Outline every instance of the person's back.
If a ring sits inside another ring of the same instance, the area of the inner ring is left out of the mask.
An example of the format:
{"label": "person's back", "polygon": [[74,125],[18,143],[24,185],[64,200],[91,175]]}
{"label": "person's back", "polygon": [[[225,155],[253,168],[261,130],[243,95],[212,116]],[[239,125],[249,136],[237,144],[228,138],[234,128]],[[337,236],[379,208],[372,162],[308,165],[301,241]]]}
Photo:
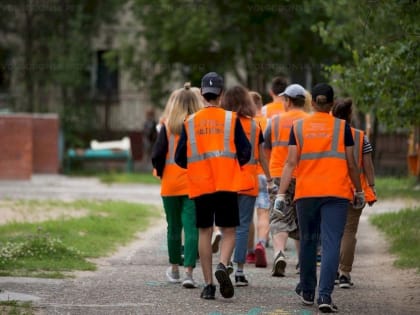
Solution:
{"label": "person's back", "polygon": [[315,113],[303,119],[295,121],[290,133],[289,146],[287,161],[283,169],[278,195],[276,199],[277,209],[283,208],[285,192],[292,179],[293,170],[298,167],[295,196],[300,233],[301,249],[299,257],[300,265],[300,281],[295,290],[305,305],[310,305],[314,303],[317,285],[316,264],[316,250],[319,239],[322,246],[322,259],[317,301],[319,310],[326,313],[337,312],[338,308],[332,301],[332,296],[339,258],[340,244],[344,229],[349,204],[353,197],[353,193],[348,182],[349,175],[356,189],[354,203],[356,208],[361,206],[364,202],[364,194],[362,190],[356,164],[353,155],[353,149],[354,143],[350,128],[345,121],[335,118],[329,114],[334,101],[334,91],[330,85],[323,83],[314,86],[312,90],[312,103]]}
{"label": "person's back", "polygon": [[261,111],[263,116],[270,118],[275,115],[285,112],[284,103],[284,98],[280,94],[284,92],[288,84],[286,79],[283,77],[275,77],[272,81],[271,87],[270,88],[269,93],[273,101],[263,106]]}
{"label": "person's back", "polygon": [[[233,141],[235,129],[236,114],[217,107],[206,107],[190,117],[185,123],[185,127],[189,141],[187,148],[187,156],[189,165],[188,169],[188,173],[193,175],[189,176],[190,184],[190,197],[193,198],[197,196],[218,191],[237,191],[237,187],[232,186],[232,179],[236,178],[239,166],[238,161],[234,158],[236,154],[235,146]],[[231,141],[226,141],[226,139],[231,139]]]}
{"label": "person's back", "polygon": [[[161,193],[167,224],[167,240],[169,261],[171,265],[166,271],[166,275],[169,282],[174,283],[181,281],[179,267],[182,264],[185,268],[185,276],[182,282],[183,287],[188,288],[196,288],[196,284],[193,278],[193,271],[196,265],[198,242],[198,231],[195,225],[195,207],[193,201],[188,198],[188,192],[187,171],[176,164],[175,159],[176,145],[180,138],[185,118],[200,109],[202,104],[199,98],[195,93],[191,91],[189,84],[185,84],[183,89],[174,91],[168,101],[167,106],[173,108],[169,111],[168,116],[162,124],[159,132],[157,140],[153,148],[152,161],[156,171],[156,175],[161,178]],[[184,260],[181,256],[181,249],[182,229],[184,232]]]}
{"label": "person's back", "polygon": [[[313,197],[316,196],[321,197],[326,196],[346,198],[351,201],[353,195],[348,180],[348,170],[345,156],[345,152],[344,135],[345,122],[326,113],[317,112],[310,116],[295,123],[294,129],[298,147],[300,148],[300,159],[297,176],[297,184],[295,196],[296,199],[309,196]],[[323,177],[327,181],[320,181]],[[319,157],[314,160],[313,156]]]}
{"label": "person's back", "polygon": [[226,298],[231,298],[234,294],[234,289],[226,267],[229,263],[235,244],[235,229],[239,222],[239,213],[237,192],[244,183],[240,166],[246,164],[251,156],[251,146],[244,132],[239,120],[233,112],[222,110],[219,106],[224,87],[223,78],[215,72],[211,72],[203,76],[201,83],[201,92],[205,101],[205,108],[189,117],[184,124],[183,129],[176,151],[175,160],[178,165],[187,169],[189,195],[194,201],[196,208],[196,225],[199,229],[199,247],[200,259],[205,285],[200,297],[204,299],[214,299],[216,287],[213,283],[211,239],[214,225],[219,227],[223,235],[220,253],[220,261],[216,268],[215,276],[219,283],[221,295]]}
{"label": "person's back", "polygon": [[271,136],[270,172],[273,177],[280,177],[287,157],[288,147],[288,143],[290,131],[294,121],[305,118],[309,115],[302,110],[296,110],[294,109],[278,115],[273,116],[269,124]]}

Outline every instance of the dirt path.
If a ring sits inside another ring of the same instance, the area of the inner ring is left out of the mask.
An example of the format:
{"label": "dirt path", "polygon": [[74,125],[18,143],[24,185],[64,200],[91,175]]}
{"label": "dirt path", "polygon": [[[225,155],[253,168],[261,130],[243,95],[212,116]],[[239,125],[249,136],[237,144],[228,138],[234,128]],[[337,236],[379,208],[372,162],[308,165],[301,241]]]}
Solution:
{"label": "dirt path", "polygon": [[[289,260],[286,278],[274,278],[270,276],[271,260],[267,269],[246,266],[246,272],[250,281],[250,287],[237,289],[234,299],[225,300],[217,293],[216,301],[204,301],[199,298],[199,290],[187,290],[167,283],[164,275],[167,264],[167,256],[165,236],[165,223],[162,216],[147,232],[138,234],[137,239],[127,247],[120,248],[113,256],[95,260],[99,267],[96,272],[77,272],[74,279],[45,279],[0,277],[0,287],[7,291],[2,296],[10,292],[29,295],[38,308],[36,313],[43,314],[196,314],[221,315],[293,314],[306,315],[317,314],[316,307],[302,307],[293,291],[298,278],[294,271],[296,256],[292,242],[287,253]],[[333,296],[341,314],[420,314],[420,275],[413,270],[403,270],[393,267],[394,257],[388,253],[388,245],[382,234],[369,224],[368,217],[376,213],[392,211],[414,205],[413,203],[401,200],[378,202],[374,207],[365,209],[360,221],[356,258],[352,275],[355,285],[351,290],[335,289]],[[52,178],[36,178],[35,182],[18,187],[0,182],[0,193],[7,198],[51,199],[74,200],[80,197],[98,199],[108,198],[135,201],[139,202],[143,200],[160,205],[159,187],[136,185],[128,187],[124,186],[105,186],[89,179],[73,181],[61,177],[56,180]],[[198,265],[195,275],[197,282],[202,283],[201,270]],[[272,249],[268,248],[268,257],[272,257]],[[212,262],[217,263],[216,254]]]}

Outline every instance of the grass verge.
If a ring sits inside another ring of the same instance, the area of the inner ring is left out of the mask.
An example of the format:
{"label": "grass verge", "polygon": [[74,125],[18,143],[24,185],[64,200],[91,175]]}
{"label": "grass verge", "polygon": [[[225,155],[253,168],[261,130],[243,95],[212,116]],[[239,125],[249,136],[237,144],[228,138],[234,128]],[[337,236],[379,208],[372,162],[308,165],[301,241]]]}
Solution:
{"label": "grass verge", "polygon": [[385,233],[390,242],[391,246],[390,249],[392,253],[396,254],[398,258],[395,262],[396,266],[404,268],[416,268],[418,273],[420,273],[420,210],[420,206],[412,209],[407,209],[397,212],[387,213],[374,215],[370,217],[372,223]]}
{"label": "grass verge", "polygon": [[[104,256],[115,250],[118,246],[126,244],[135,237],[136,232],[145,230],[151,218],[159,216],[159,212],[156,207],[117,201],[79,201],[71,203],[54,202],[55,207],[64,207],[70,209],[84,209],[88,214],[82,217],[52,220],[35,223],[14,223],[2,225],[0,231],[0,275],[50,277],[58,278],[66,276],[63,272],[77,270],[95,270],[95,265],[87,259]],[[39,207],[40,201],[18,201],[15,206],[28,206],[32,203]]]}
{"label": "grass verge", "polygon": [[378,196],[379,200],[383,199],[396,198],[408,198],[418,200],[420,200],[420,191],[417,189],[416,191],[416,181],[415,177],[377,177],[375,180],[375,186]]}
{"label": "grass verge", "polygon": [[17,315],[30,315],[34,314],[34,311],[30,302],[5,301],[0,301],[0,314]]}
{"label": "grass verge", "polygon": [[160,180],[152,175],[151,173],[105,173],[98,176],[100,180],[104,183],[109,183],[107,184],[116,183],[129,183],[152,184],[160,184]]}

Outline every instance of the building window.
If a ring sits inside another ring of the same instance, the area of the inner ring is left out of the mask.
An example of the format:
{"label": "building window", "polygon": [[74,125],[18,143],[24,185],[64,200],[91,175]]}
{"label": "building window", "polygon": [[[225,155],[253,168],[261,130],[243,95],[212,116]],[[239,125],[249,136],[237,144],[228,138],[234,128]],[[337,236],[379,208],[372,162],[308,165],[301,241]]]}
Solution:
{"label": "building window", "polygon": [[0,47],[0,111],[6,111],[10,109],[9,97],[11,77],[11,60],[9,51],[5,50]]}
{"label": "building window", "polygon": [[107,101],[105,102],[114,101],[118,101],[119,91],[119,81],[118,60],[118,56],[109,54],[110,50],[99,50],[96,54],[96,69],[95,96],[98,101]]}

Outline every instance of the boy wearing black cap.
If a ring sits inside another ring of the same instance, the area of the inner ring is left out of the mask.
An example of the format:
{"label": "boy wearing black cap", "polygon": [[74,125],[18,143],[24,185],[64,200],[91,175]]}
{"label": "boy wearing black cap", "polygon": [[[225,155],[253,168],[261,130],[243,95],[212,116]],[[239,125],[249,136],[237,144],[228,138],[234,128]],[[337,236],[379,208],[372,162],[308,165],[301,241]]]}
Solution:
{"label": "boy wearing black cap", "polygon": [[333,304],[331,296],[338,267],[341,238],[343,234],[349,203],[353,198],[353,193],[348,182],[349,175],[356,189],[355,198],[352,202],[356,208],[364,203],[364,194],[362,190],[357,166],[354,159],[353,150],[354,143],[350,127],[345,121],[335,118],[329,114],[333,104],[334,94],[332,87],[324,83],[316,85],[312,90],[312,105],[315,113],[305,118],[294,122],[290,134],[287,161],[283,169],[278,196],[275,203],[284,204],[284,195],[291,181],[293,171],[297,168],[295,197],[299,224],[301,248],[299,257],[300,265],[300,281],[295,290],[305,305],[313,305],[317,283],[316,266],[316,256],[318,240],[322,239],[322,258],[317,301],[319,310],[326,313],[337,312],[338,308]]}
{"label": "boy wearing black cap", "polygon": [[196,209],[196,222],[199,229],[199,252],[201,265],[205,282],[205,286],[201,294],[202,299],[215,299],[215,287],[213,283],[212,266],[212,249],[211,244],[212,232],[214,224],[222,229],[223,239],[220,252],[220,262],[217,266],[215,276],[219,283],[221,295],[226,298],[231,298],[234,294],[234,289],[226,268],[230,260],[235,244],[235,228],[239,223],[239,213],[237,193],[238,188],[234,179],[240,172],[240,167],[248,162],[251,156],[251,146],[235,113],[222,109],[219,105],[224,86],[223,78],[215,72],[210,72],[203,77],[201,83],[201,93],[206,102],[204,108],[187,118],[176,150],[175,161],[180,167],[187,168],[187,173],[189,184],[189,196],[194,200]]}

